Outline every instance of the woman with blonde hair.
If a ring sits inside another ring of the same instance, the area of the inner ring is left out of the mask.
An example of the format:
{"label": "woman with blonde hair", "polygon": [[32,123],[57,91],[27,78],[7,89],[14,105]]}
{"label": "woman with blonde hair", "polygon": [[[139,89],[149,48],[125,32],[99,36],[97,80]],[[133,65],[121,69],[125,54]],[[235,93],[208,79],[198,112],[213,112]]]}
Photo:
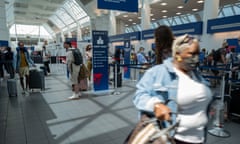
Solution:
{"label": "woman with blonde hair", "polygon": [[[207,108],[212,98],[212,93],[205,80],[195,69],[199,59],[199,43],[197,39],[193,38],[188,35],[184,35],[177,38],[174,42],[172,48],[172,56],[164,60],[163,63],[155,66],[146,71],[146,72],[142,78],[136,86],[137,88],[136,93],[134,97],[133,102],[136,107],[142,114],[145,113],[151,114],[160,120],[166,121],[170,121],[176,122],[176,119],[180,119],[180,122],[173,137],[175,140],[176,144],[203,144],[205,140],[206,129],[205,128],[207,124],[208,120],[207,115]],[[171,113],[178,113],[178,115],[171,115]],[[166,104],[167,100],[169,102]]]}

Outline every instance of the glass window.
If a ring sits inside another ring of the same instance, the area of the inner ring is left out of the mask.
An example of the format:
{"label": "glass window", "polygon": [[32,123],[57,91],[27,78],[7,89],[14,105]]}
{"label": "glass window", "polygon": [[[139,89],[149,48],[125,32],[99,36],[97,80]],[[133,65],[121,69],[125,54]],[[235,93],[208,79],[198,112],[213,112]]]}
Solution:
{"label": "glass window", "polygon": [[73,16],[75,20],[78,20],[83,18],[87,16],[86,12],[83,10],[75,0],[69,0],[62,6],[67,10],[68,10],[69,13]]}
{"label": "glass window", "polygon": [[235,10],[235,14],[238,15],[240,15],[240,8],[238,4],[238,6],[236,5],[232,8]]}
{"label": "glass window", "polygon": [[[40,38],[50,38],[52,37],[46,29],[42,26],[32,25],[28,25],[14,24],[10,29],[10,35],[15,35],[15,34],[23,36],[37,36],[38,38],[39,34],[39,29],[40,31]],[[16,32],[15,29],[15,25],[16,27]]]}
{"label": "glass window", "polygon": [[67,25],[68,25],[74,22],[74,21],[71,17],[70,15],[69,17],[69,15],[64,9],[60,8],[56,11],[56,15]]}
{"label": "glass window", "polygon": [[52,15],[50,18],[50,19],[58,28],[63,29],[61,28],[65,27],[65,24],[55,15]]}
{"label": "glass window", "polygon": [[178,25],[182,24],[181,19],[180,21],[180,17],[175,17],[172,19],[176,25]]}
{"label": "glass window", "polygon": [[227,6],[229,7],[224,7],[223,10],[225,17],[234,15],[233,11],[231,6]]}
{"label": "glass window", "polygon": [[197,22],[197,18],[195,17],[196,16],[191,14],[187,16],[191,23],[192,22]]}

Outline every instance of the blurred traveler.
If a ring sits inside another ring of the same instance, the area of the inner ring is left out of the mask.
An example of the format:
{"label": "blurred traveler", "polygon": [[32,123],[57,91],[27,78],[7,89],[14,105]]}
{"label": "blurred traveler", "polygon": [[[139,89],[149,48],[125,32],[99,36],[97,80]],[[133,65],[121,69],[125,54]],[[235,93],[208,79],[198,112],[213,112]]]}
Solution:
{"label": "blurred traveler", "polygon": [[[137,90],[135,95],[133,101],[138,110],[142,113],[149,113],[151,114],[160,120],[166,121],[170,121],[176,122],[176,118],[177,119],[180,119],[180,123],[176,130],[174,137],[176,144],[203,144],[205,140],[205,128],[208,121],[207,114],[207,108],[212,98],[212,93],[206,82],[203,78],[195,69],[197,63],[199,59],[199,45],[198,40],[187,35],[177,37],[174,42],[172,48],[172,58],[168,58],[163,61],[163,64],[157,65],[152,68],[148,70],[136,86]],[[170,113],[178,113],[177,118],[176,115],[170,115]],[[171,101],[166,104],[164,104],[168,101]]]}

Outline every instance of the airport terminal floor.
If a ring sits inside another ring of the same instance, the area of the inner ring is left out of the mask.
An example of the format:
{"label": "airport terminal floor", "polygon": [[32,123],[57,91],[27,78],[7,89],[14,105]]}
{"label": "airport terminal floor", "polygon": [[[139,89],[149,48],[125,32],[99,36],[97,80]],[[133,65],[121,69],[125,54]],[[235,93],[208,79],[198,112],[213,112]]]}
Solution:
{"label": "airport terminal floor", "polygon": [[[52,75],[45,77],[45,90],[41,91],[35,90],[28,95],[22,95],[19,82],[18,80],[18,97],[9,97],[7,93],[6,80],[5,78],[1,84],[0,109],[0,144],[122,144],[125,139],[137,121],[137,111],[132,102],[132,98],[134,94],[136,82],[123,80],[123,87],[114,90],[112,87],[110,92],[106,93],[95,93],[91,91],[84,92],[81,98],[77,100],[68,100],[67,98],[72,94],[70,85],[65,74],[56,75],[52,74]],[[231,136],[227,138],[216,137],[208,134],[207,144],[238,144],[240,140],[239,134],[240,124],[233,121],[229,121],[225,123],[224,129],[230,132]],[[113,91],[121,93],[118,95],[114,95]]]}

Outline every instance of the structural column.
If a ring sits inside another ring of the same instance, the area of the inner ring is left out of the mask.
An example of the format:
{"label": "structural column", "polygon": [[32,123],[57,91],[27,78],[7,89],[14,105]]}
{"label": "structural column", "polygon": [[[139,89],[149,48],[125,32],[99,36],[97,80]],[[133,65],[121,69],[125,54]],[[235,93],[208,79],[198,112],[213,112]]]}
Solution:
{"label": "structural column", "polygon": [[202,39],[200,45],[201,43],[201,48],[206,48],[210,53],[211,49],[212,49],[220,47],[220,45],[218,46],[216,46],[216,42],[219,41],[214,37],[215,36],[211,34],[207,34],[207,22],[209,19],[213,19],[218,17],[219,4],[219,0],[205,0],[204,3],[203,16],[202,20],[203,18],[203,30]]}
{"label": "structural column", "polygon": [[109,35],[116,35],[116,20],[115,13],[112,11],[110,11],[109,14]]}
{"label": "structural column", "polygon": [[81,28],[79,23],[77,23],[77,41],[82,41],[82,33]]}
{"label": "structural column", "polygon": [[151,22],[150,17],[151,11],[149,3],[149,0],[142,0],[141,17],[142,17],[141,20],[141,26],[142,30],[150,29],[151,27]]}
{"label": "structural column", "polygon": [[[142,30],[146,30],[151,28],[151,22],[150,17],[151,11],[149,3],[149,0],[141,0],[142,4],[141,2],[141,26]],[[147,40],[141,40],[140,42],[140,46],[145,48],[145,52],[149,50],[151,46],[150,44],[145,41]]]}
{"label": "structural column", "polygon": [[10,37],[9,39],[9,30],[7,26],[6,19],[5,5],[4,0],[1,0],[0,3],[0,41],[9,41]]}

